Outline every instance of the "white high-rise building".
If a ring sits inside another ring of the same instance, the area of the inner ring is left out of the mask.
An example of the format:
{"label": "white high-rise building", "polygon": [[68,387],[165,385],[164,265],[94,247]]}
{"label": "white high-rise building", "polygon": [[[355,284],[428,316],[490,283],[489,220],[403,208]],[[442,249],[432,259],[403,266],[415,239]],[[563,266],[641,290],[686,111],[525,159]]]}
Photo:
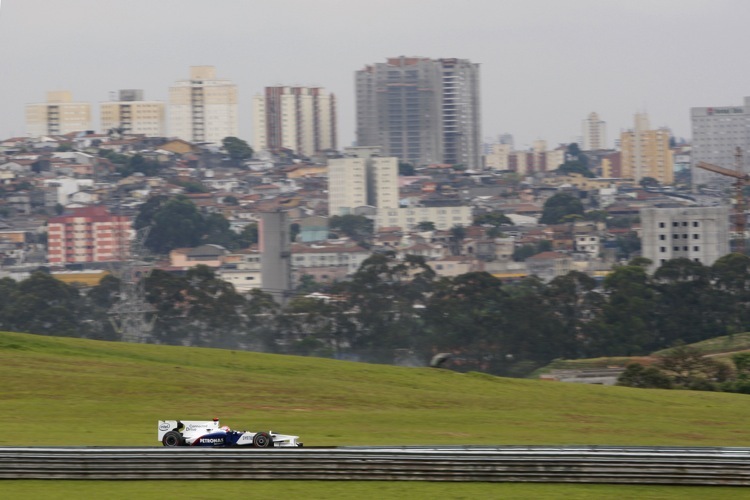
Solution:
{"label": "white high-rise building", "polygon": [[149,136],[165,136],[165,104],[160,101],[144,101],[143,96],[143,90],[128,89],[118,91],[118,100],[100,103],[100,128],[103,133],[116,128],[127,134],[143,134]]}
{"label": "white high-rise building", "polygon": [[266,87],[263,95],[256,95],[253,99],[253,109],[254,147],[258,150],[277,150],[283,148],[289,149],[301,155],[311,156],[318,152],[336,148],[336,116],[335,95],[326,93],[321,87],[292,87],[278,86],[276,87]]}
{"label": "white high-rise building", "polygon": [[61,135],[74,132],[91,130],[91,104],[81,102],[73,102],[71,91],[49,91],[47,95],[47,102],[27,104],[25,109],[27,134],[32,137],[38,137],[46,135]]}
{"label": "white high-rise building", "polygon": [[597,113],[593,112],[583,121],[582,130],[582,135],[583,139],[581,149],[585,151],[593,151],[607,149],[606,126],[606,122],[600,119]]}
{"label": "white high-rise building", "polygon": [[348,157],[330,160],[328,165],[329,183],[329,215],[343,215],[355,213],[357,208],[368,206],[375,208],[374,220],[376,227],[400,227],[407,230],[412,229],[421,222],[429,221],[434,223],[437,229],[446,230],[456,225],[467,226],[471,224],[471,208],[467,206],[435,207],[400,207],[399,198],[398,169],[398,159],[394,157],[377,157],[377,148],[357,147],[347,149]]}
{"label": "white high-rise building", "polygon": [[169,134],[187,141],[196,142],[220,143],[225,137],[238,136],[238,101],[237,86],[228,80],[216,78],[215,68],[211,66],[191,66],[189,79],[177,81],[169,90]]}
{"label": "white high-rise building", "polygon": [[367,206],[379,208],[399,208],[398,159],[393,157],[377,157],[377,148],[347,148],[347,157],[329,160],[328,166],[329,188],[329,212],[330,216],[350,214],[358,207]]}
{"label": "white high-rise building", "polygon": [[712,107],[691,107],[692,143],[691,155],[692,173],[692,183],[694,187],[704,184],[726,184],[732,180],[728,178],[696,167],[700,161],[732,169],[736,169],[735,151],[738,146],[744,151],[743,163],[739,166],[742,172],[750,174],[750,97],[744,97],[744,105],[736,106]]}
{"label": "white high-rise building", "polygon": [[330,216],[351,214],[355,208],[368,205],[367,174],[366,158],[350,158],[329,159],[328,168],[329,214]]}

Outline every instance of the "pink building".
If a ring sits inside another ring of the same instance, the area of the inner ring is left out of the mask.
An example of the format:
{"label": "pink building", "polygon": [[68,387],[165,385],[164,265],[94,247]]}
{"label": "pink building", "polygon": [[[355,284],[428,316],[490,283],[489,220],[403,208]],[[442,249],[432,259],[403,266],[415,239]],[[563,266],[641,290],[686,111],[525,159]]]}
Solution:
{"label": "pink building", "polygon": [[104,262],[121,260],[129,255],[129,245],[134,233],[130,216],[111,215],[105,206],[90,206],[88,207],[72,208],[65,214],[48,220],[48,262],[53,265],[62,265],[70,263]]}

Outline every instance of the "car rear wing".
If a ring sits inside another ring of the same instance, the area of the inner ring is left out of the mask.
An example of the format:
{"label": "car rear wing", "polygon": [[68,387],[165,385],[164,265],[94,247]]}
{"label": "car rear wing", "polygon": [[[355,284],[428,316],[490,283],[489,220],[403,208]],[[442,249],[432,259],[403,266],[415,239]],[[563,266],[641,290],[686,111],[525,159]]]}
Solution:
{"label": "car rear wing", "polygon": [[170,431],[177,431],[184,435],[187,434],[196,434],[201,435],[216,431],[220,426],[218,419],[213,420],[203,421],[181,420],[158,420],[158,439],[160,442],[165,434]]}

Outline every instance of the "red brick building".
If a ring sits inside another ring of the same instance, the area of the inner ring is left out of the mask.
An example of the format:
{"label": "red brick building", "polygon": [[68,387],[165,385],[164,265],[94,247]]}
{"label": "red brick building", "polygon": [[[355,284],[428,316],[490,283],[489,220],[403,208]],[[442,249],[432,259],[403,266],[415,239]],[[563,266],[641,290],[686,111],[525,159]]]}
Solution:
{"label": "red brick building", "polygon": [[48,262],[52,265],[62,265],[70,263],[103,262],[121,260],[128,256],[130,242],[134,234],[131,217],[111,214],[105,206],[90,206],[71,209],[65,214],[48,220]]}

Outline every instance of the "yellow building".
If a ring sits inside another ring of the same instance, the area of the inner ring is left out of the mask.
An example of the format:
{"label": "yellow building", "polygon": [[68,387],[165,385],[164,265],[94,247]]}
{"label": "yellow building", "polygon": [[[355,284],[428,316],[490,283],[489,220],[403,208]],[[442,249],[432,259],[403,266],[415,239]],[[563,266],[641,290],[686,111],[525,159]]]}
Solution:
{"label": "yellow building", "polygon": [[644,113],[637,113],[635,117],[635,128],[621,133],[621,177],[631,178],[638,182],[645,177],[651,177],[663,184],[672,184],[674,180],[674,168],[672,152],[669,146],[670,130],[664,129],[650,130],[648,115]]}
{"label": "yellow building", "polygon": [[163,102],[157,101],[144,101],[142,90],[119,90],[119,100],[100,103],[100,118],[101,130],[105,133],[112,129],[119,129],[126,134],[143,134],[150,136],[162,137],[166,135],[165,126],[165,107]]}
{"label": "yellow building", "polygon": [[238,114],[238,99],[237,86],[227,79],[217,79],[214,66],[191,66],[189,79],[177,81],[169,90],[169,134],[184,140],[194,142],[206,142],[219,144],[227,136],[237,137],[239,129]]}
{"label": "yellow building", "polygon": [[91,130],[91,107],[89,103],[73,102],[72,95],[70,91],[49,91],[47,95],[47,102],[27,104],[25,109],[27,134],[32,137],[38,137],[48,135],[62,135],[74,132]]}
{"label": "yellow building", "polygon": [[110,274],[108,271],[95,271],[74,271],[56,272],[50,273],[54,278],[67,284],[78,284],[84,286],[91,287],[99,285],[102,279]]}

